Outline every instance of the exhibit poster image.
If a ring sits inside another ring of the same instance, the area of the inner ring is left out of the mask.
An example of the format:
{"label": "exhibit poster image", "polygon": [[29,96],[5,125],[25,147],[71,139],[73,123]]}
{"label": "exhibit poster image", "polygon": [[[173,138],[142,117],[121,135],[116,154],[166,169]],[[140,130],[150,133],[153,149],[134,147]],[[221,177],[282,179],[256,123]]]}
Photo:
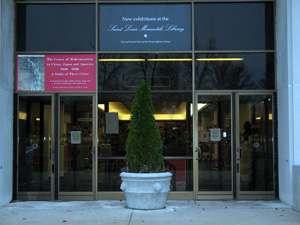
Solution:
{"label": "exhibit poster image", "polygon": [[17,71],[18,76],[17,89],[21,91],[44,91],[45,68],[45,56],[43,55],[19,55],[17,61],[18,70]]}
{"label": "exhibit poster image", "polygon": [[19,91],[81,91],[95,91],[96,87],[96,70],[95,65],[96,57],[92,54],[77,54],[73,55],[65,54],[49,54],[45,55],[17,55],[17,83],[16,90]]}

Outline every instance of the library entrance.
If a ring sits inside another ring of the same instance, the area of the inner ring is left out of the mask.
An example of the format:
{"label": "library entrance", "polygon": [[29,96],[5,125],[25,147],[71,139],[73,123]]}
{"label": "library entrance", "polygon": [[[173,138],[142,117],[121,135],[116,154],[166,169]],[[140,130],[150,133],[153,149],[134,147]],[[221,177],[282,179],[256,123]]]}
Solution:
{"label": "library entrance", "polygon": [[92,156],[94,148],[93,135],[93,105],[94,97],[91,95],[81,95],[79,96],[54,94],[56,95],[30,96],[19,95],[18,100],[18,134],[19,138],[18,147],[18,178],[17,193],[18,199],[25,200],[52,200],[57,199],[61,200],[78,199],[78,196],[84,196],[84,199],[93,199],[93,163]]}
{"label": "library entrance", "polygon": [[196,126],[197,131],[195,153],[196,162],[195,177],[198,181],[195,184],[198,199],[262,199],[274,198],[273,153],[273,96],[269,93],[215,93],[211,94],[196,94],[197,108]]}

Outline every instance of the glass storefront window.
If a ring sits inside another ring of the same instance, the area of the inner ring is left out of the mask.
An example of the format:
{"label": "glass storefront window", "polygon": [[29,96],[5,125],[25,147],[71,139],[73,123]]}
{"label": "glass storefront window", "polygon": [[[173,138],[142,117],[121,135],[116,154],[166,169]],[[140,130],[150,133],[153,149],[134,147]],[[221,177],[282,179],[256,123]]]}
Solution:
{"label": "glass storefront window", "polygon": [[95,4],[28,4],[24,5],[20,3],[17,7],[17,51],[91,51],[95,50]]}
{"label": "glass storefront window", "polygon": [[273,16],[274,12],[272,3],[200,3],[195,5],[195,49],[198,50],[274,50],[274,20]]}
{"label": "glass storefront window", "polygon": [[[160,132],[163,143],[163,153],[165,157],[165,166],[175,174],[182,174],[173,180],[172,191],[192,190],[192,177],[191,173],[192,169],[192,154],[192,117],[191,110],[192,97],[191,93],[160,93],[154,92],[152,95],[156,125]],[[130,129],[129,125],[130,121],[132,103],[135,93],[122,92],[117,94],[106,93],[99,94],[98,113],[98,138],[99,142],[98,147],[98,171],[100,175],[98,181],[99,191],[119,191],[116,187],[120,182],[120,177],[113,175],[126,165],[126,154],[125,149],[128,133]],[[113,114],[117,115],[115,119]]]}
{"label": "glass storefront window", "polygon": [[132,90],[134,91],[139,84],[141,79],[145,79],[152,90],[177,90],[175,91],[185,90],[192,91],[192,63],[191,54],[99,54],[99,69],[98,80],[99,84],[98,89],[101,93],[102,91],[123,90]]}
{"label": "glass storefront window", "polygon": [[[175,101],[178,95],[170,94],[158,94],[156,93],[151,96],[153,96],[154,116],[156,121],[156,125],[160,132],[164,143],[164,147],[163,154],[166,156],[192,156],[192,126],[191,103],[191,97],[185,101]],[[98,114],[99,126],[98,135],[100,152],[100,156],[125,156],[125,146],[128,133],[131,113],[130,112],[132,105],[134,94],[122,94],[127,95],[127,99],[131,97],[131,101],[122,101],[123,97],[118,100],[120,101],[111,100],[113,101],[103,101],[106,94],[99,95]],[[110,117],[113,113],[117,114],[116,121],[117,119],[117,128],[111,128],[114,119]],[[165,95],[165,99],[160,96]]]}
{"label": "glass storefront window", "polygon": [[274,58],[274,54],[272,53],[230,54],[220,53],[209,53],[205,54],[196,54],[195,77],[195,89],[199,90],[203,89],[208,90],[252,90],[275,89]]}

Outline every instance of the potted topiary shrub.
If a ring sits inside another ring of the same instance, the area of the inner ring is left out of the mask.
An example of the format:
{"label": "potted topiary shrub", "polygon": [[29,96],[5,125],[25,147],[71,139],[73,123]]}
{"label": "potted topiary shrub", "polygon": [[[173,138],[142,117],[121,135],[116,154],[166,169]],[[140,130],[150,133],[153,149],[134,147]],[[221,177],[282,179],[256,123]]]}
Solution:
{"label": "potted topiary shrub", "polygon": [[126,144],[126,151],[127,163],[126,172],[122,172],[120,175],[122,180],[121,189],[124,191],[127,202],[127,207],[135,209],[157,209],[164,208],[166,205],[167,196],[170,190],[170,182],[172,174],[163,170],[164,159],[162,153],[163,145],[159,131],[155,126],[154,111],[152,103],[151,91],[145,80],[142,80],[136,91],[136,95],[134,99],[131,111],[132,117],[131,115],[130,129]]}

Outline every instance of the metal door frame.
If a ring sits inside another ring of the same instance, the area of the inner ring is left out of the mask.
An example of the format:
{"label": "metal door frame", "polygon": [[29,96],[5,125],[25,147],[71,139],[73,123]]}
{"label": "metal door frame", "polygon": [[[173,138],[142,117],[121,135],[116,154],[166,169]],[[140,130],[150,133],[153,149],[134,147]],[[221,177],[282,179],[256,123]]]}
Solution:
{"label": "metal door frame", "polygon": [[236,140],[235,145],[236,147],[234,152],[236,156],[235,161],[236,166],[239,166],[240,162],[239,163],[240,160],[238,156],[238,152],[241,148],[240,144],[240,140],[239,119],[240,121],[239,114],[239,98],[240,96],[251,95],[261,96],[270,95],[272,98],[272,113],[273,117],[272,122],[272,134],[273,164],[273,190],[271,191],[241,191],[240,188],[240,173],[237,172],[235,178],[236,176],[236,198],[239,199],[247,200],[270,199],[275,199],[275,156],[274,129],[274,119],[275,115],[274,104],[275,99],[273,91],[259,91],[255,92],[237,92],[235,101],[236,107],[236,113],[235,111],[236,117],[236,122],[235,126],[236,134]]}
{"label": "metal door frame", "polygon": [[212,91],[195,91],[194,96],[194,100],[193,105],[197,105],[199,96],[218,95],[231,95],[231,144],[231,163],[232,187],[232,191],[227,191],[213,192],[209,191],[205,192],[200,192],[198,181],[199,174],[198,149],[198,118],[197,107],[193,107],[193,135],[193,151],[194,189],[194,199],[210,199],[214,200],[221,199],[219,200],[232,199],[256,199],[275,199],[275,177],[274,173],[275,171],[274,164],[275,166],[274,147],[274,116],[273,117],[273,131],[272,135],[273,139],[273,191],[240,191],[240,173],[237,173],[237,166],[239,166],[239,160],[238,162],[237,152],[240,147],[239,138],[239,96],[248,95],[272,95],[272,114],[274,115],[274,102],[275,100],[274,95],[274,91],[253,91],[229,90],[221,91],[216,90]]}
{"label": "metal door frame", "polygon": [[[53,154],[55,143],[54,134],[54,105],[55,103],[54,94],[48,93],[42,93],[38,95],[31,93],[17,93],[16,96],[16,111],[15,109],[16,115],[15,114],[16,124],[16,133],[17,141],[15,154],[17,166],[16,172],[15,187],[16,194],[15,194],[18,200],[54,200],[55,198],[55,191],[54,180],[55,178],[53,169],[54,167],[55,162],[53,156],[55,155]],[[50,192],[42,192],[30,191],[22,192],[18,190],[19,165],[19,135],[20,137],[19,128],[19,111],[20,97],[50,97],[51,99],[51,171],[51,179]]]}
{"label": "metal door frame", "polygon": [[[198,181],[199,173],[199,169],[198,152],[198,142],[199,144],[198,135],[198,118],[197,107],[194,107],[193,108],[193,124],[194,122],[193,131],[193,158],[194,164],[193,168],[194,172],[194,199],[202,199],[204,200],[209,199],[213,200],[224,199],[232,199],[233,197],[233,190],[231,191],[210,191],[200,192],[199,189],[199,179]],[[231,128],[232,126],[232,120],[233,122],[232,113],[233,100],[232,97],[232,91],[205,91],[207,92],[200,91],[196,91],[194,97],[194,106],[198,103],[199,96],[216,96],[220,95],[225,96],[230,96],[231,108]],[[233,147],[231,144],[231,162],[233,162],[233,157],[232,153]],[[233,174],[231,170],[231,173],[232,180],[231,182],[233,187]],[[231,129],[231,137],[233,137],[233,129]]]}
{"label": "metal door frame", "polygon": [[64,201],[73,200],[94,200],[96,199],[97,179],[96,180],[97,174],[97,165],[96,154],[97,156],[96,149],[97,151],[96,146],[97,146],[96,142],[96,115],[97,109],[96,98],[96,94],[94,93],[58,93],[60,94],[56,94],[57,104],[57,111],[56,111],[58,115],[56,127],[57,135],[59,139],[60,135],[60,126],[59,128],[60,120],[60,107],[61,97],[92,97],[92,102],[91,100],[92,108],[92,114],[93,112],[92,121],[93,119],[92,126],[92,130],[93,128],[92,135],[93,135],[92,142],[92,148],[93,152],[92,159],[93,157],[92,164],[92,191],[90,192],[61,192],[59,188],[60,188],[59,174],[60,168],[60,145],[57,146],[58,151],[57,152],[57,158],[56,156],[57,164],[56,162],[57,168],[57,172],[56,179],[57,179],[55,191],[56,189],[57,193],[56,199],[59,200],[66,200]]}
{"label": "metal door frame", "polygon": [[[96,199],[97,179],[96,180],[97,174],[97,160],[95,160],[96,154],[96,114],[97,110],[96,97],[95,93],[76,94],[72,93],[17,93],[15,99],[17,100],[16,105],[15,113],[16,123],[16,139],[17,141],[15,153],[16,153],[16,159],[17,167],[15,175],[15,192],[16,199],[21,200],[44,200],[48,201],[58,200],[92,200]],[[63,192],[63,195],[59,191],[59,159],[60,147],[59,142],[60,130],[59,126],[60,122],[60,97],[64,96],[85,96],[92,97],[92,101],[93,123],[93,143],[92,180],[92,192]],[[19,107],[20,97],[51,97],[51,169],[52,167],[51,176],[51,185],[50,192],[33,192],[29,191],[25,192],[21,192],[18,190],[19,162],[19,135],[20,137],[19,128]]]}

